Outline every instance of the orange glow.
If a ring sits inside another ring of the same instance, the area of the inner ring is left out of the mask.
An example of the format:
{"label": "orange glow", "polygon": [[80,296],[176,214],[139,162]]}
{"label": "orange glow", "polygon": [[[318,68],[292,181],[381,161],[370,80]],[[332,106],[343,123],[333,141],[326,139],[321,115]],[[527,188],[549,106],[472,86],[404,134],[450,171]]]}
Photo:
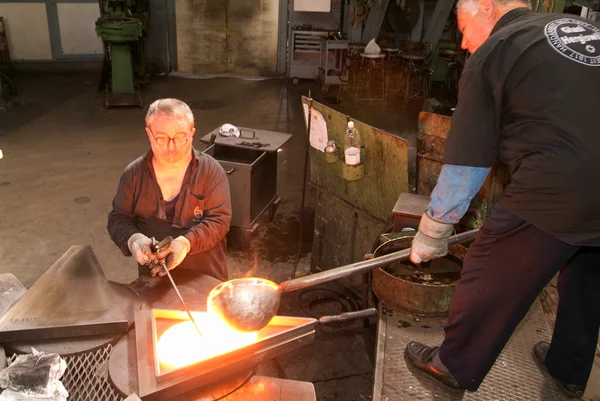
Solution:
{"label": "orange glow", "polygon": [[249,277],[254,274],[258,267],[258,253],[256,249],[254,252],[254,263],[251,269],[246,273],[245,277]]}
{"label": "orange glow", "polygon": [[215,315],[206,313],[192,313],[204,337],[200,336],[191,321],[184,321],[169,328],[160,336],[157,346],[158,359],[163,364],[173,368],[180,368],[222,354],[238,349],[255,342],[257,337],[257,332],[241,332],[233,329]]}

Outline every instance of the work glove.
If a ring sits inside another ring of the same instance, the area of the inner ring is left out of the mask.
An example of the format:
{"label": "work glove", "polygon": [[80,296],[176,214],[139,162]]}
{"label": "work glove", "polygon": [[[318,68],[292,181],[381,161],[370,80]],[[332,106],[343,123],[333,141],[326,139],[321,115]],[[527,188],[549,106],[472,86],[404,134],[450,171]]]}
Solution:
{"label": "work glove", "polygon": [[419,229],[412,243],[412,247],[410,259],[413,263],[418,264],[437,258],[444,256],[448,253],[448,239],[453,232],[454,228],[452,224],[440,223],[432,219],[425,212],[420,220]]}
{"label": "work glove", "polygon": [[127,244],[129,249],[133,256],[140,265],[146,265],[150,263],[154,256],[150,248],[151,242],[150,238],[141,233],[134,233],[128,240]]}
{"label": "work glove", "polygon": [[[166,266],[168,270],[172,270],[180,264],[181,264],[185,257],[186,257],[190,250],[191,245],[188,239],[183,236],[179,236],[171,241],[170,248],[170,253],[166,256],[165,260]],[[156,264],[151,270],[151,274],[154,278],[157,274],[162,277],[166,274],[163,267]]]}

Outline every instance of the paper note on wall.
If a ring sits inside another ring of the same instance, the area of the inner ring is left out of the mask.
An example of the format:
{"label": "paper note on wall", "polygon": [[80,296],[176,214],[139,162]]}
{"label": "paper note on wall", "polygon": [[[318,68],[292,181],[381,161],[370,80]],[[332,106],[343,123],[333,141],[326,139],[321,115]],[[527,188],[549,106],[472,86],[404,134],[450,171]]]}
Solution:
{"label": "paper note on wall", "polygon": [[[311,111],[311,118],[310,141],[311,146],[318,150],[323,152],[328,140],[327,125],[325,120],[322,114],[313,108]],[[305,122],[308,123],[308,105],[303,103],[304,110]]]}
{"label": "paper note on wall", "polygon": [[294,11],[303,12],[330,12],[331,8],[331,0],[294,0]]}

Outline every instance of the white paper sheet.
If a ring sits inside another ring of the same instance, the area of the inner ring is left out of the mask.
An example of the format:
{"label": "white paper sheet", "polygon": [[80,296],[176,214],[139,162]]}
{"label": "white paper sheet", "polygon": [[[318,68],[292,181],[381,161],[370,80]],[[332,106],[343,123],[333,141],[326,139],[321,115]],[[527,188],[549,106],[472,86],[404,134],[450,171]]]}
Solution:
{"label": "white paper sheet", "polygon": [[[328,140],[327,125],[325,120],[322,114],[313,108],[311,111],[311,121],[310,142],[311,146],[319,151],[323,152]],[[305,121],[307,124],[308,120],[308,104],[303,104],[304,109]]]}
{"label": "white paper sheet", "polygon": [[331,0],[294,0],[294,11],[307,12],[330,12],[331,8]]}

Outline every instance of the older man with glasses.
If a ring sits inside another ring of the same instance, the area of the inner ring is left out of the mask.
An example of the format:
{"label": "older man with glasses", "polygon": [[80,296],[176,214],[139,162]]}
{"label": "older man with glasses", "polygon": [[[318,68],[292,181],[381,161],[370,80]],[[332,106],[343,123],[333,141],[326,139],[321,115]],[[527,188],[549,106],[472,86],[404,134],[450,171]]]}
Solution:
{"label": "older man with glasses", "polygon": [[223,281],[228,279],[225,251],[226,245],[225,237],[230,227],[231,215],[230,191],[225,171],[215,159],[193,148],[192,142],[195,132],[193,115],[188,105],[178,99],[159,99],[150,105],[145,121],[151,150],[128,165],[121,177],[113,203],[113,208],[108,217],[108,231],[111,238],[126,256],[132,255],[137,260],[139,275],[149,272],[152,276],[165,274],[160,267],[150,264],[154,257],[151,247],[151,237],[161,240],[170,236],[173,240],[165,260],[168,269],[188,269],[198,271]]}

